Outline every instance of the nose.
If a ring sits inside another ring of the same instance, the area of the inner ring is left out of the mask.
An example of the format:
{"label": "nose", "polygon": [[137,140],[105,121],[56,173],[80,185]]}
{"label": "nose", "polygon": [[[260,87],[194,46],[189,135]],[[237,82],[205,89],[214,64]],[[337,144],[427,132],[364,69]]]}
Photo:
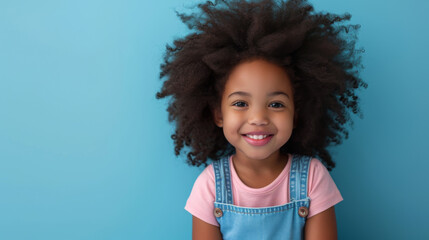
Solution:
{"label": "nose", "polygon": [[248,118],[248,123],[251,125],[267,125],[269,122],[268,114],[265,108],[261,107],[256,108],[256,107],[247,112],[249,113]]}

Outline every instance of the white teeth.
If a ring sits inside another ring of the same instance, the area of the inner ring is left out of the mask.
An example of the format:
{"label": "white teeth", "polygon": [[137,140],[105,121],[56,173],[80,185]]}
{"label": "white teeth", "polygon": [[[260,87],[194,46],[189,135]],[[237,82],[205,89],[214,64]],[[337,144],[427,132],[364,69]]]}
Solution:
{"label": "white teeth", "polygon": [[245,135],[250,138],[259,140],[262,139],[266,138],[268,135]]}

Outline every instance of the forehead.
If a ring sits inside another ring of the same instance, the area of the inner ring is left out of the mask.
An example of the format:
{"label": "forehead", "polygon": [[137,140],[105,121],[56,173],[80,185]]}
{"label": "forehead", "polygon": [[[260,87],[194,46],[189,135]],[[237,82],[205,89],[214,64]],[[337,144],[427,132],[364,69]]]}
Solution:
{"label": "forehead", "polygon": [[292,86],[290,78],[287,73],[286,70],[276,65],[265,60],[258,60],[260,59],[246,62],[240,64],[234,68],[229,76],[225,85],[225,94],[237,91],[245,91],[254,94],[270,92],[275,91],[284,91],[292,95]]}

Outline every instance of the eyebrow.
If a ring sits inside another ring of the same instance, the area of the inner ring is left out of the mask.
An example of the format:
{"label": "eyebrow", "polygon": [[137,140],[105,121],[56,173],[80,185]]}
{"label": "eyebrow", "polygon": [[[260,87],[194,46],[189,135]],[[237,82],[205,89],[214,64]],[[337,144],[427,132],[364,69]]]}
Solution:
{"label": "eyebrow", "polygon": [[[276,92],[272,92],[266,95],[269,97],[280,95],[283,95],[290,99],[289,95],[287,93],[280,91],[274,91]],[[228,100],[231,96],[235,95],[251,97],[251,94],[246,92],[238,91],[236,92],[231,93],[228,97]]]}

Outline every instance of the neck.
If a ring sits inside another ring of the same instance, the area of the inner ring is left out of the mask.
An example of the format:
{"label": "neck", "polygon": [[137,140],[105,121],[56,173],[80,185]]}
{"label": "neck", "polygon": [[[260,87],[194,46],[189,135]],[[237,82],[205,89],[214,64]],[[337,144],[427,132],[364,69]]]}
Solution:
{"label": "neck", "polygon": [[241,152],[237,152],[232,158],[233,163],[235,168],[244,171],[251,171],[255,173],[260,173],[273,172],[282,171],[287,162],[288,156],[280,153],[280,151],[276,151],[268,157],[264,159],[257,159],[251,158],[245,155]]}

